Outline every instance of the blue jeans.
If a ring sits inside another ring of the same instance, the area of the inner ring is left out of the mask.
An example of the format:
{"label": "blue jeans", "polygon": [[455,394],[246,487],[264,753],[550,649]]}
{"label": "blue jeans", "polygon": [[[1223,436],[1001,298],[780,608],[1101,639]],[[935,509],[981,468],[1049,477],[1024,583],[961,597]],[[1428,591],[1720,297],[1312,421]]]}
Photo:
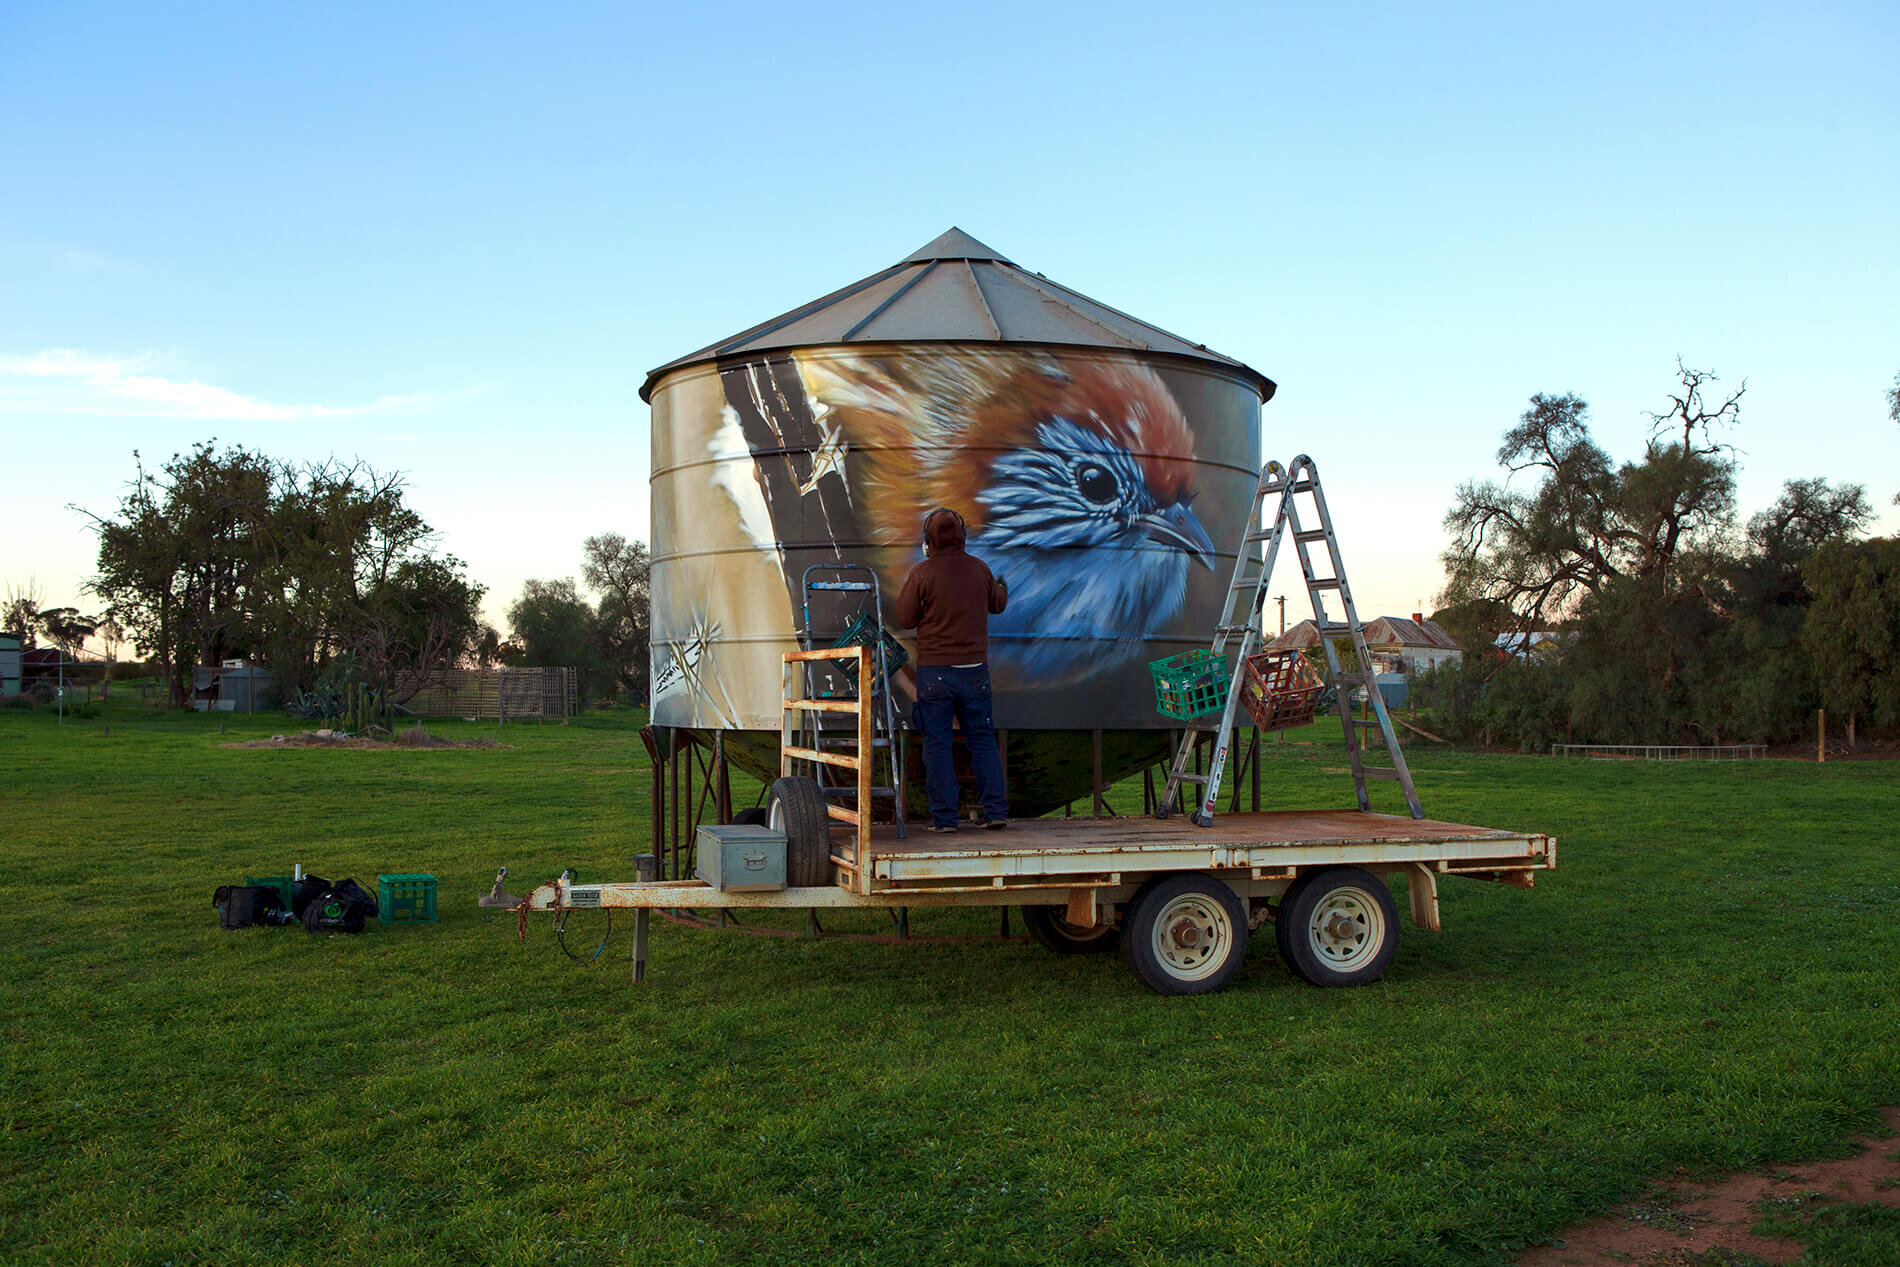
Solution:
{"label": "blue jeans", "polygon": [[918,696],[912,711],[913,726],[923,735],[923,756],[930,813],[934,826],[954,826],[957,820],[958,792],[952,757],[952,718],[960,724],[969,753],[982,815],[986,821],[1000,821],[1009,817],[1003,770],[994,729],[989,673],[986,664],[970,668],[919,665],[916,670]]}

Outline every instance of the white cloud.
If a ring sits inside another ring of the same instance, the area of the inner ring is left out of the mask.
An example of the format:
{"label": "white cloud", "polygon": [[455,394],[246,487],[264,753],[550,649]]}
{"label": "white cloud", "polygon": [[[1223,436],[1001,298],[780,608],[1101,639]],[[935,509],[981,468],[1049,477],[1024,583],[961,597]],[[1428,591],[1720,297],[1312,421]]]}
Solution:
{"label": "white cloud", "polygon": [[25,355],[0,355],[0,412],[228,420],[290,420],[385,413],[412,407],[436,398],[426,394],[389,395],[355,405],[287,404],[264,400],[194,379],[182,381],[140,371],[150,369],[154,357],[112,358],[76,349],[58,348]]}

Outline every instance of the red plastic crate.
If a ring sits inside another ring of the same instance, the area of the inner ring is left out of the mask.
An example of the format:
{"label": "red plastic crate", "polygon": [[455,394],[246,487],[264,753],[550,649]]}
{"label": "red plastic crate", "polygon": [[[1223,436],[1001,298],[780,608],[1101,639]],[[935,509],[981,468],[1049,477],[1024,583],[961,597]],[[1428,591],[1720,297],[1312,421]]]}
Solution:
{"label": "red plastic crate", "polygon": [[1325,686],[1320,676],[1297,649],[1263,651],[1247,658],[1240,699],[1256,727],[1264,731],[1279,730],[1310,724]]}

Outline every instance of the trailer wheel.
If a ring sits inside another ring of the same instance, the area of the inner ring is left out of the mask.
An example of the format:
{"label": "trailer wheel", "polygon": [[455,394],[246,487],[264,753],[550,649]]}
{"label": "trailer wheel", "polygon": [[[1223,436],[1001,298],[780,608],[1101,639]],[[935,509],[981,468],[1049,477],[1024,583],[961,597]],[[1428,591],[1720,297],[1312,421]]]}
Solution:
{"label": "trailer wheel", "polygon": [[1274,911],[1274,929],[1276,946],[1283,961],[1292,965],[1291,932],[1292,926],[1290,914],[1299,896],[1321,872],[1310,870],[1296,878],[1282,895]]}
{"label": "trailer wheel", "polygon": [[802,776],[788,776],[777,779],[769,789],[766,808],[769,828],[786,834],[787,887],[816,887],[829,885],[832,881],[829,819],[821,787],[814,779]]}
{"label": "trailer wheel", "polygon": [[738,810],[734,813],[731,820],[734,825],[750,825],[766,827],[771,827],[770,811],[768,807],[760,806]]}
{"label": "trailer wheel", "polygon": [[1224,986],[1240,968],[1247,949],[1249,928],[1245,911],[1231,887],[1211,876],[1189,873],[1157,878],[1137,893],[1125,917],[1122,941],[1126,958],[1138,977],[1151,988],[1165,995],[1209,993]]}
{"label": "trailer wheel", "polygon": [[1385,882],[1360,868],[1336,867],[1318,873],[1291,893],[1281,907],[1275,933],[1288,967],[1307,982],[1320,987],[1352,987],[1376,982],[1389,964],[1396,947],[1398,932],[1397,907]]}
{"label": "trailer wheel", "polygon": [[1028,906],[1021,908],[1024,921],[1034,939],[1049,950],[1059,954],[1088,954],[1108,952],[1116,947],[1120,932],[1111,924],[1084,926],[1072,923],[1065,918],[1066,907],[1058,906]]}

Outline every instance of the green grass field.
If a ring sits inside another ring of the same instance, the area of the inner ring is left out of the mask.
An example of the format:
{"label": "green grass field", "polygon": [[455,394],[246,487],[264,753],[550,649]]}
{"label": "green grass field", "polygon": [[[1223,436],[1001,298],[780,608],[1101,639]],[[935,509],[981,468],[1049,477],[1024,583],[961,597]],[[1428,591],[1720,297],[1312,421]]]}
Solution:
{"label": "green grass field", "polygon": [[[646,847],[647,780],[635,713],[593,714],[567,727],[436,725],[440,734],[496,736],[511,749],[398,751],[237,750],[219,744],[305,727],[282,719],[149,714],[121,698],[99,716],[57,727],[51,714],[0,710],[0,991],[7,1093],[0,1142],[0,1257],[10,1262],[198,1263],[1043,1262],[1486,1263],[1641,1191],[1650,1178],[1828,1156],[1900,1094],[1900,771],[1889,765],[1598,763],[1408,747],[1431,816],[1554,833],[1561,865],[1530,893],[1452,878],[1443,884],[1444,934],[1406,929],[1385,982],[1359,991],[1318,991],[1292,979],[1261,935],[1233,988],[1209,997],[1162,998],[1141,987],[1117,957],[1059,959],[1026,942],[910,946],[738,937],[656,923],[649,984],[628,986],[625,935],[593,969],[562,957],[542,916],[519,946],[513,916],[473,905],[504,861],[517,892],[571,864],[589,879],[632,878],[631,855]],[[323,939],[293,928],[220,933],[210,890],[298,863],[329,877],[426,870],[440,877],[441,923]],[[1269,746],[1266,792],[1280,806],[1352,804],[1336,727]],[[994,913],[916,911],[915,933],[990,931]]]}

